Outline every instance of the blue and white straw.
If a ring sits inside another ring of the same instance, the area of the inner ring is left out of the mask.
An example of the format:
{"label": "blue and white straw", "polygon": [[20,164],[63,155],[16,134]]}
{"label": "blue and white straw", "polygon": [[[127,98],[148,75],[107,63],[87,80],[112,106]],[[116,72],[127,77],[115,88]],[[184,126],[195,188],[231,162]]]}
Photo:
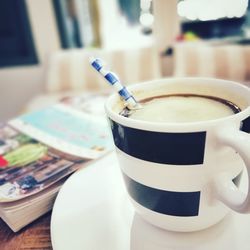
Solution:
{"label": "blue and white straw", "polygon": [[100,59],[95,58],[91,58],[90,61],[90,62],[94,69],[100,73],[108,82],[110,85],[114,87],[122,98],[126,103],[127,108],[132,109],[136,109],[140,108],[140,106],[133,96],[128,90],[125,86],[123,86],[116,74],[112,72],[105,69],[103,63]]}

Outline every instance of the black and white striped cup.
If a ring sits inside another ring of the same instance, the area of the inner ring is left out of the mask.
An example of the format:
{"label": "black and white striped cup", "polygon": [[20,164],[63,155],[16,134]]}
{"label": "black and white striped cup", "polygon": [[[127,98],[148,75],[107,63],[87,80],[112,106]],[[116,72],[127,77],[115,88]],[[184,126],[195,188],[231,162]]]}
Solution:
{"label": "black and white striped cup", "polygon": [[117,94],[111,95],[106,104],[106,111],[109,118],[118,158],[129,196],[137,212],[150,223],[165,229],[176,231],[196,231],[210,226],[221,220],[231,209],[241,213],[250,213],[250,189],[244,195],[237,187],[237,183],[244,167],[250,172],[250,112],[250,89],[242,85],[232,82],[222,80],[202,78],[179,78],[174,79],[162,79],[135,85],[129,88],[138,100],[164,94],[189,93],[219,97],[237,104],[243,111],[227,117],[214,120],[185,123],[161,123],[136,120],[118,115],[124,106]]}

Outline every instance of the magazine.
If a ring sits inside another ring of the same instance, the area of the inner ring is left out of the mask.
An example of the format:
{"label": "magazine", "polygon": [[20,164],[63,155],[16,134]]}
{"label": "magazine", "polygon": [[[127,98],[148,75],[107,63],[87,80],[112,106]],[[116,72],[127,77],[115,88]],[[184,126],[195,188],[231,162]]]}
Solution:
{"label": "magazine", "polygon": [[113,146],[103,108],[103,103],[106,97],[91,94],[73,98],[65,98],[58,104],[31,113],[25,114],[12,120],[5,124],[0,124],[0,217],[10,226],[13,231],[17,231],[52,208],[53,202],[59,189],[67,177],[80,168],[90,165],[91,162],[100,158],[112,150]]}

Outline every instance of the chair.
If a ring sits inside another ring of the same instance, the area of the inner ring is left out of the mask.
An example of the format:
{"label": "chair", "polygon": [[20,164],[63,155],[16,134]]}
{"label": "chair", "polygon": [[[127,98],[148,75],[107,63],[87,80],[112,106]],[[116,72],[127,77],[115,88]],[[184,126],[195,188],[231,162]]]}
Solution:
{"label": "chair", "polygon": [[189,42],[184,43],[180,43],[175,45],[174,49],[175,53],[174,58],[174,76],[197,76],[219,78],[236,81],[240,82],[244,84],[249,85],[250,77],[250,46],[246,46],[230,44],[216,45],[209,44],[204,42]]}
{"label": "chair", "polygon": [[78,90],[97,90],[106,89],[108,85],[103,80],[92,68],[89,64],[89,57],[93,56],[102,58],[112,70],[117,73],[123,82],[128,84],[152,79],[160,77],[158,57],[153,47],[147,47],[139,49],[132,49],[108,51],[97,49],[90,50],[84,49],[63,50],[54,53],[51,57],[48,70],[47,91],[50,93],[61,91]]}
{"label": "chair", "polygon": [[84,92],[95,91],[103,91],[111,89],[101,76],[93,70],[89,63],[89,56],[101,57],[107,64],[108,67],[118,75],[124,84],[130,84],[158,78],[160,78],[160,73],[159,58],[154,47],[144,47],[137,49],[112,50],[90,49],[81,49],[63,50],[57,51],[51,55],[48,65],[46,87],[46,93],[33,99],[25,108],[29,111],[53,104],[61,98],[68,95],[79,95]]}

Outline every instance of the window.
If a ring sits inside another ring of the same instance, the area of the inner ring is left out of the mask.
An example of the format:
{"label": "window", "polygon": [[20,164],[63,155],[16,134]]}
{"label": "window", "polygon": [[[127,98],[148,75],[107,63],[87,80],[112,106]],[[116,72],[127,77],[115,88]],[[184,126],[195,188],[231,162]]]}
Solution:
{"label": "window", "polygon": [[98,45],[100,44],[99,37],[99,31],[97,25],[98,20],[96,20],[98,14],[94,13],[97,11],[96,0],[53,0],[54,8],[61,41],[61,47],[65,49],[70,48],[81,48],[81,47]]}
{"label": "window", "polygon": [[24,0],[1,0],[0,3],[0,67],[15,66],[22,65],[37,64],[38,60],[34,46],[29,20],[25,2]]}

